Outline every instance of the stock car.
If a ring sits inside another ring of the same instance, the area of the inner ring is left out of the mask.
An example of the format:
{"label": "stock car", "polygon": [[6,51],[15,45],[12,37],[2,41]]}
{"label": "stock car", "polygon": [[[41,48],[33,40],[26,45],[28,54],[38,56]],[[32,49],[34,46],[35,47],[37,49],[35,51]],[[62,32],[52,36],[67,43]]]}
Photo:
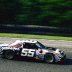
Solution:
{"label": "stock car", "polygon": [[0,53],[2,58],[5,58],[10,60],[15,58],[17,56],[25,57],[34,58],[35,59],[44,61],[48,63],[64,62],[65,58],[66,60],[66,55],[64,51],[61,51],[61,50],[57,48],[49,47],[44,46],[41,42],[34,40],[26,40],[18,41],[17,39],[17,41],[11,44],[0,44]]}

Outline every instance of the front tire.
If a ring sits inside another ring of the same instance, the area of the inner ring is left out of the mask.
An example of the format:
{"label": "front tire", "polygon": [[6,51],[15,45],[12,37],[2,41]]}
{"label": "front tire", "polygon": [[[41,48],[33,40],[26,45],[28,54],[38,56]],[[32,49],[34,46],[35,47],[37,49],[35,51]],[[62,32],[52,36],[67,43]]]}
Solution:
{"label": "front tire", "polygon": [[50,63],[54,63],[55,62],[55,58],[53,54],[49,53],[45,55],[45,60],[44,58],[45,62]]}
{"label": "front tire", "polygon": [[5,52],[4,57],[7,59],[12,60],[14,57],[14,52],[10,50],[6,51]]}

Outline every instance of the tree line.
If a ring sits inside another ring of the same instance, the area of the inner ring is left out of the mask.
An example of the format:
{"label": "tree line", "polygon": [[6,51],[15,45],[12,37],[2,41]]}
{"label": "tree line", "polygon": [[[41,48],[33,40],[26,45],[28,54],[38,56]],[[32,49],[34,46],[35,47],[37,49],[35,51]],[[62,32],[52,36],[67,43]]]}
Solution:
{"label": "tree line", "polygon": [[48,26],[67,27],[72,27],[72,0],[0,0],[0,24],[5,24],[5,23],[9,24],[7,23],[12,24],[16,24],[31,25],[37,25]]}

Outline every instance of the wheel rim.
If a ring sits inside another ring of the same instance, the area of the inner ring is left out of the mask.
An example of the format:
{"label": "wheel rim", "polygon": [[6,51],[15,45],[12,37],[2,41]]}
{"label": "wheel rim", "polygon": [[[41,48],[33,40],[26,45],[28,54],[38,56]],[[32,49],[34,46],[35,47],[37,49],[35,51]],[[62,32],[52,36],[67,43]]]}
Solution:
{"label": "wheel rim", "polygon": [[51,63],[55,60],[54,59],[52,55],[48,55],[46,59],[46,62]]}

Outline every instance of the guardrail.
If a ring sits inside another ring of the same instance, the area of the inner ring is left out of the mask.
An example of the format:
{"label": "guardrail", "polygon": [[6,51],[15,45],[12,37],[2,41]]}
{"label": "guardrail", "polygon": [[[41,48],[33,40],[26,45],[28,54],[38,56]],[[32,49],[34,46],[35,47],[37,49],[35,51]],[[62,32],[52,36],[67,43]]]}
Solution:
{"label": "guardrail", "polygon": [[46,34],[55,35],[59,35],[68,36],[72,36],[72,29],[70,28],[56,27],[44,26],[30,25],[22,25],[8,24],[0,24],[0,32],[8,32],[12,33],[10,32],[15,33],[24,33],[28,34],[26,33],[33,34],[41,34],[48,35]]}

